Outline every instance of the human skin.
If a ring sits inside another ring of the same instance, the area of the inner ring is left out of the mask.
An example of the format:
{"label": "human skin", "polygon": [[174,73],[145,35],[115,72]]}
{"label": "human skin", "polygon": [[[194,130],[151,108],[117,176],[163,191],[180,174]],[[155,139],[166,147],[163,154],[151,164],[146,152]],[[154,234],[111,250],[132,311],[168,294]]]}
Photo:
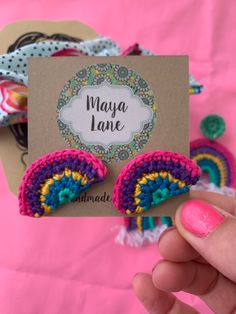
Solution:
{"label": "human skin", "polygon": [[150,314],[193,314],[198,313],[197,310],[177,299],[171,292],[184,291],[199,296],[209,307],[215,314],[236,314],[236,308],[236,199],[214,193],[194,191],[191,194],[191,200],[185,203],[177,210],[175,218],[175,226],[166,230],[161,236],[158,242],[159,251],[163,259],[156,264],[153,268],[152,274],[140,273],[136,274],[133,279],[133,287],[136,295]]}

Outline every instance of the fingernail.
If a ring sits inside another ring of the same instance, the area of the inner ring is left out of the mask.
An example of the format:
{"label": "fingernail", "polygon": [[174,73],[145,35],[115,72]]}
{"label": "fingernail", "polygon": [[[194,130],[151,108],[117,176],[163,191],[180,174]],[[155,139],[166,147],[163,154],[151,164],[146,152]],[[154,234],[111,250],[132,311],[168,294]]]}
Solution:
{"label": "fingernail", "polygon": [[219,225],[224,221],[225,217],[214,207],[208,203],[200,200],[190,200],[183,205],[180,215],[180,219],[182,224],[185,229],[193,234],[198,237],[205,237],[214,231],[217,227]]}

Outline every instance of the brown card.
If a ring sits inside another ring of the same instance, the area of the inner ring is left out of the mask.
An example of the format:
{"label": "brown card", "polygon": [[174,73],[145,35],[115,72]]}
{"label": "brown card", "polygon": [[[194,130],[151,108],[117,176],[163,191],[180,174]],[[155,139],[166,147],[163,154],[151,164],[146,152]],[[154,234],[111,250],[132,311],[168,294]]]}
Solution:
{"label": "brown card", "polygon": [[86,25],[78,21],[44,21],[36,20],[30,21],[20,21],[7,25],[1,30],[0,35],[1,42],[0,49],[0,53],[6,53],[9,47],[13,45],[19,38],[23,39],[23,37],[27,38],[29,43],[31,42],[27,34],[31,33],[31,37],[37,33],[48,35],[57,34],[64,34],[75,38],[79,38],[82,40],[86,40],[91,39],[97,37],[96,33],[93,29]]}
{"label": "brown card", "polygon": [[[10,47],[13,50],[20,47],[23,43],[24,40],[26,44],[34,43],[34,36],[38,34],[39,35],[37,41],[44,40],[49,36],[49,37],[55,34],[61,34],[83,40],[93,39],[97,36],[95,31],[87,25],[85,25],[78,21],[60,21],[56,22],[52,21],[18,21],[18,22],[10,24],[3,28],[0,32],[0,39],[1,43],[0,48],[0,53],[3,54],[7,52]],[[16,195],[18,195],[18,188],[25,169],[24,165],[22,162],[22,151],[17,144],[15,139],[9,128],[5,127],[0,129],[0,156],[8,183],[10,190]],[[28,159],[26,155],[23,160],[27,163]]]}
{"label": "brown card", "polygon": [[[30,162],[45,154],[69,147],[86,148],[107,162],[108,173],[104,182],[91,186],[76,202],[64,204],[55,212],[54,216],[115,216],[120,215],[111,202],[113,187],[120,170],[135,156],[152,150],[166,150],[179,152],[188,156],[189,148],[188,103],[189,99],[188,90],[188,58],[184,56],[132,56],[128,57],[78,57],[70,58],[66,57],[58,58],[31,58],[29,65],[29,158]],[[179,204],[188,198],[188,194],[169,199],[144,214],[150,216],[169,215],[174,213]]]}

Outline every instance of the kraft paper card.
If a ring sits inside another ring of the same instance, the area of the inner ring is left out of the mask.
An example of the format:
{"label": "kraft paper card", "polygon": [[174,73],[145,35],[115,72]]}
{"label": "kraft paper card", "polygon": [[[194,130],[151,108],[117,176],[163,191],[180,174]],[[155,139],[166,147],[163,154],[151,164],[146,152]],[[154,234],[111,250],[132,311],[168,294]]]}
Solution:
{"label": "kraft paper card", "polygon": [[[112,203],[112,194],[116,178],[124,166],[136,156],[150,151],[159,150],[175,151],[188,156],[189,151],[188,72],[188,58],[184,56],[131,56],[129,57],[91,57],[31,58],[29,64],[29,118],[28,122],[29,142],[29,162],[33,162],[37,158],[51,152],[71,147],[89,151],[104,161],[108,170],[107,175],[104,181],[93,185],[75,201],[61,205],[52,215],[59,216],[119,216],[120,214]],[[148,216],[172,215],[180,203],[187,199],[188,195],[184,194],[170,199],[142,214]]]}

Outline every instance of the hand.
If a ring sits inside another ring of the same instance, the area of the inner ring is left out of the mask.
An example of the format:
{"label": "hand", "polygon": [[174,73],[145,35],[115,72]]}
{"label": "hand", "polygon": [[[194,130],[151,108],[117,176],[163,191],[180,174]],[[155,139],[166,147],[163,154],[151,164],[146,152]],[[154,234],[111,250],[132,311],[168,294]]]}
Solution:
{"label": "hand", "polygon": [[198,312],[195,309],[177,299],[171,292],[184,291],[198,296],[217,314],[236,314],[236,308],[236,199],[213,193],[201,192],[191,192],[191,197],[197,198],[189,201],[182,205],[177,211],[175,218],[175,226],[166,230],[161,236],[158,243],[159,250],[163,259],[156,264],[151,275],[143,273],[137,274],[133,280],[133,285],[135,293],[144,306],[150,314],[193,314]]}

